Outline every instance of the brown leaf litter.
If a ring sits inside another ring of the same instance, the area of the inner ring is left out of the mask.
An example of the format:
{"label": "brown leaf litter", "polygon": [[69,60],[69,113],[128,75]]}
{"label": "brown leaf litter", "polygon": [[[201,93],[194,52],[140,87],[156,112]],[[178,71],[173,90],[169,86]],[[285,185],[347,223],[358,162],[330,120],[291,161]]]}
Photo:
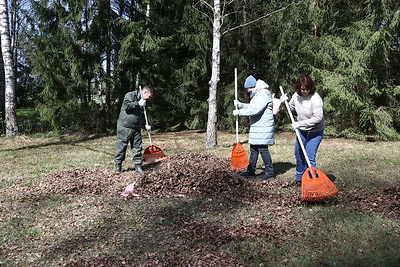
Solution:
{"label": "brown leaf litter", "polygon": [[[278,212],[285,212],[286,209],[309,204],[299,200],[300,192],[298,187],[292,186],[287,182],[276,179],[266,181],[242,178],[236,170],[230,169],[230,162],[228,158],[221,158],[209,153],[197,153],[184,152],[173,155],[157,164],[144,166],[145,174],[141,176],[134,172],[126,171],[120,174],[116,174],[112,170],[103,169],[78,168],[43,174],[39,179],[37,183],[31,186],[13,185],[7,188],[6,192],[19,195],[40,194],[46,193],[71,194],[99,196],[119,196],[127,184],[134,182],[133,194],[143,197],[197,197],[213,199],[223,199],[243,202],[249,204],[255,204],[261,201],[267,202],[272,209],[276,208]],[[340,188],[337,196],[322,202],[334,204],[340,202],[352,202],[356,209],[367,212],[379,212],[391,217],[400,218],[400,186],[388,186],[376,192],[370,193],[357,189],[348,190],[344,187]]]}
{"label": "brown leaf litter", "polygon": [[[156,164],[144,166],[145,174],[141,176],[132,171],[126,171],[116,175],[112,170],[81,168],[65,170],[45,174],[39,177],[37,183],[31,186],[14,185],[5,190],[11,195],[20,194],[57,194],[107,196],[119,196],[128,183],[134,183],[133,193],[141,197],[185,197],[237,201],[250,205],[262,205],[270,211],[274,223],[266,222],[263,215],[253,221],[240,222],[235,224],[224,224],[199,221],[180,213],[167,214],[174,223],[170,226],[174,228],[178,238],[183,241],[182,246],[209,243],[213,246],[219,246],[239,240],[244,240],[262,237],[273,240],[278,247],[281,242],[301,239],[302,232],[295,231],[293,226],[297,223],[291,215],[293,208],[303,205],[314,205],[300,201],[300,188],[278,179],[266,181],[254,179],[246,179],[239,175],[238,171],[230,170],[230,161],[226,158],[221,158],[208,153],[194,153],[184,152],[172,156]],[[350,203],[346,208],[369,214],[376,213],[400,219],[400,186],[389,186],[376,192],[365,192],[360,189],[347,190],[343,185],[337,197],[319,202],[326,205],[334,205]],[[153,253],[146,254],[147,259],[146,266],[244,266],[235,257],[226,252],[220,251],[211,252],[206,247],[198,247],[198,255],[188,255],[182,254],[182,247],[168,249],[168,253],[160,255]],[[132,258],[97,257],[75,259],[65,266],[133,266],[137,264]]]}

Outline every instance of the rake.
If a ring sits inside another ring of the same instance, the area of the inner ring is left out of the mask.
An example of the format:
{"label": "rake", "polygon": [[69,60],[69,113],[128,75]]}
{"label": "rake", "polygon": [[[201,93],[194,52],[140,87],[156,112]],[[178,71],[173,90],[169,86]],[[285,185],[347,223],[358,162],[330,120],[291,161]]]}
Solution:
{"label": "rake", "polygon": [[[153,145],[152,142],[150,131],[146,131],[148,132],[149,141],[150,145],[144,150],[142,158],[142,161],[146,163],[151,163],[155,162],[160,161],[166,158],[166,156],[160,147]],[[146,125],[148,125],[148,119],[147,115],[146,108],[147,107],[143,106],[144,110],[145,122],[146,120]],[[139,86],[140,93],[143,98],[141,86]]]}
{"label": "rake", "polygon": [[[231,154],[231,163],[230,165],[231,169],[240,170],[246,168],[249,164],[248,158],[246,154],[245,150],[241,143],[239,143],[238,124],[238,115],[236,115],[236,143],[233,148]],[[237,70],[235,67],[235,100],[237,100]],[[234,109],[237,109],[236,105]]]}

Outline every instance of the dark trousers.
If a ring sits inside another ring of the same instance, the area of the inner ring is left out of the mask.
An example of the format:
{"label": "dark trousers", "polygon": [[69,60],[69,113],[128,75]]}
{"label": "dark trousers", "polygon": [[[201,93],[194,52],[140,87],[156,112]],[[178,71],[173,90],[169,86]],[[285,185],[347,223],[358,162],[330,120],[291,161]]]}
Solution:
{"label": "dark trousers", "polygon": [[137,165],[142,163],[142,138],[140,129],[134,129],[123,127],[118,124],[117,130],[116,153],[114,160],[115,164],[121,164],[125,159],[128,143],[130,143],[132,152],[132,159],[134,164]]}
{"label": "dark trousers", "polygon": [[274,174],[274,170],[272,162],[272,160],[268,147],[268,145],[250,145],[250,149],[249,166],[248,164],[247,172],[251,173],[255,173],[258,159],[258,155],[260,154],[265,166],[265,173],[269,176],[273,176]]}

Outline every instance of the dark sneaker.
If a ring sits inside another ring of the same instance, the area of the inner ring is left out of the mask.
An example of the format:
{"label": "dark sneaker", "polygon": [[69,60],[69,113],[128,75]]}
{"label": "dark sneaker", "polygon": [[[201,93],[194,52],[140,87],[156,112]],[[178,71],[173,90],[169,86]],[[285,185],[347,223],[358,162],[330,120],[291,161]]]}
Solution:
{"label": "dark sneaker", "polygon": [[239,174],[242,176],[248,178],[253,178],[257,175],[253,172],[246,171],[246,172]]}
{"label": "dark sneaker", "polygon": [[275,178],[275,175],[271,174],[273,175],[269,174],[263,173],[260,178],[264,180],[273,179]]}

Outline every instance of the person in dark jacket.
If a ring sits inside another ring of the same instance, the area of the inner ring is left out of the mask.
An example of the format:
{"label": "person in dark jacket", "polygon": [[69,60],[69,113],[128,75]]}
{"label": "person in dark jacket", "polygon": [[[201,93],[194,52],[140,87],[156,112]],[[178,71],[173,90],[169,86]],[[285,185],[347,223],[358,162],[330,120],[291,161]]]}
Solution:
{"label": "person in dark jacket", "polygon": [[258,159],[258,154],[260,154],[265,166],[265,170],[260,179],[269,179],[275,177],[272,161],[268,146],[274,144],[274,126],[273,103],[271,92],[269,90],[269,85],[262,80],[257,80],[251,75],[245,79],[244,87],[250,94],[250,103],[242,103],[234,99],[234,104],[238,109],[233,111],[233,115],[244,116],[250,116],[250,124],[249,139],[250,149],[249,164],[246,172],[241,175],[247,177],[255,177],[256,166]]}
{"label": "person in dark jacket", "polygon": [[[122,163],[125,159],[128,143],[130,143],[133,156],[133,162],[135,166],[135,171],[143,175],[143,171],[141,167],[142,161],[142,144],[141,127],[145,124],[144,111],[144,106],[146,105],[146,101],[153,97],[153,89],[149,86],[144,86],[141,91],[139,90],[128,92],[125,96],[120,111],[119,117],[117,123],[117,130],[116,153],[114,159],[116,172],[121,172],[122,168]],[[146,124],[144,128],[148,131],[151,131],[151,126]]]}

